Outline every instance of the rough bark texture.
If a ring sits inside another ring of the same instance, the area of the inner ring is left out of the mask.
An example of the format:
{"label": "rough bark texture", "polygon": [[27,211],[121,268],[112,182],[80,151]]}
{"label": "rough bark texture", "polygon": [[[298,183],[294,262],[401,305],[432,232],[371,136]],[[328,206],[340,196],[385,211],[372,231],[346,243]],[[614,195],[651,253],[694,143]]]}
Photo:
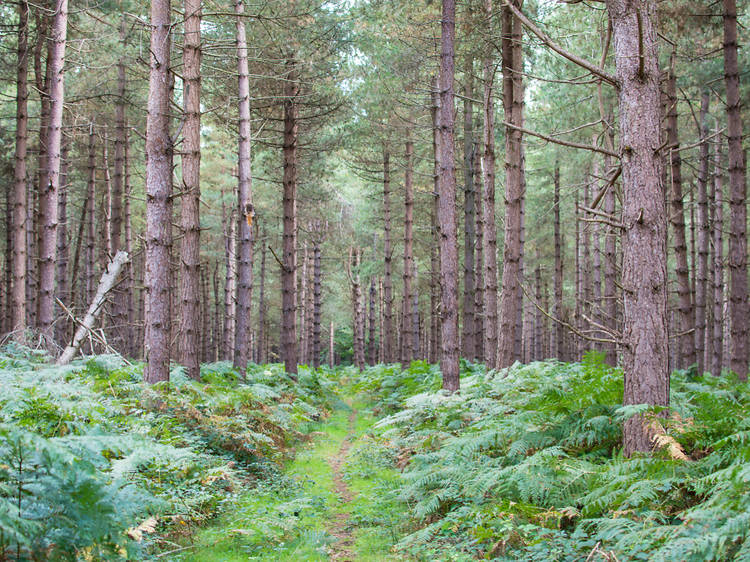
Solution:
{"label": "rough bark texture", "polygon": [[390,154],[388,149],[384,146],[383,159],[383,201],[384,223],[384,315],[383,354],[385,363],[391,363],[394,359],[393,312],[392,269],[390,189]]}
{"label": "rough bark texture", "polygon": [[742,145],[743,126],[742,121],[738,58],[737,19],[736,0],[723,0],[724,14],[724,71],[725,75],[729,167],[730,201],[730,228],[728,258],[730,293],[729,317],[731,329],[731,345],[730,368],[743,380],[747,380],[748,370],[748,332],[750,320],[748,316],[747,239],[746,170]]}
{"label": "rough bark texture", "polygon": [[256,362],[261,364],[266,362],[265,348],[264,345],[266,334],[265,324],[266,318],[266,308],[265,287],[266,267],[267,245],[267,239],[264,231],[261,237],[262,241],[261,258],[260,279],[258,311],[258,341]]}
{"label": "rough bark texture", "polygon": [[[483,292],[484,334],[484,357],[488,370],[497,367],[498,316],[497,230],[495,216],[495,153],[494,98],[493,87],[495,67],[492,57],[492,51],[488,50],[483,61],[483,78],[484,82],[483,101],[483,154],[482,158],[483,186],[483,222],[484,288]],[[485,17],[489,23],[492,18],[492,0],[485,0]]]}
{"label": "rough bark texture", "polygon": [[144,283],[146,292],[144,350],[146,358],[144,381],[151,383],[169,380],[171,315],[170,280],[170,256],[172,244],[172,141],[169,130],[170,73],[170,0],[154,0],[151,4],[151,48],[147,127],[146,138],[146,205],[145,268]]}
{"label": "rough bark texture", "polygon": [[296,223],[297,161],[298,128],[297,107],[297,97],[299,93],[299,83],[296,62],[290,58],[287,62],[287,73],[284,91],[284,99],[283,178],[283,253],[281,273],[282,289],[282,314],[281,351],[286,373],[297,374],[298,355],[296,327]]}
{"label": "rough bark texture", "polygon": [[440,266],[439,253],[440,249],[438,215],[438,198],[440,179],[440,145],[441,141],[440,126],[440,99],[437,80],[432,95],[431,115],[433,130],[433,199],[430,211],[431,237],[430,252],[430,341],[428,359],[430,363],[436,363],[440,356],[439,352],[440,314]]}
{"label": "rough bark texture", "polygon": [[376,320],[375,307],[376,290],[375,289],[375,279],[374,277],[370,279],[369,298],[369,308],[368,331],[369,331],[368,338],[367,359],[368,365],[373,365],[376,363],[375,342],[375,336],[376,332],[375,325]]}
{"label": "rough bark texture", "polygon": [[437,221],[440,226],[440,276],[442,292],[441,329],[441,353],[440,362],[444,389],[453,392],[459,390],[458,280],[458,254],[456,224],[456,185],[454,155],[454,110],[455,0],[443,0],[442,7],[440,72],[439,82],[440,100],[440,172]]}
{"label": "rough bark texture", "polygon": [[697,186],[697,262],[695,272],[695,332],[694,336],[698,373],[704,373],[707,364],[705,356],[706,326],[706,306],[708,286],[708,261],[710,230],[708,211],[708,193],[707,188],[709,161],[708,126],[706,122],[709,106],[709,91],[704,91],[701,102],[700,117],[700,136],[701,140],[699,168]]}
{"label": "rough bark texture", "polygon": [[723,181],[721,165],[721,142],[719,137],[715,146],[713,180],[713,233],[713,285],[712,289],[713,299],[711,362],[711,373],[715,376],[721,376],[724,358],[723,353],[724,339],[724,273],[723,208],[724,204]]}
{"label": "rough bark texture", "polygon": [[[72,306],[68,278],[69,249],[67,225],[68,175],[68,139],[62,139],[60,181],[58,192],[58,216],[56,262],[56,276],[57,282],[56,297],[68,307]],[[59,343],[66,343],[68,339],[69,318],[62,317],[55,324],[55,340]]]}
{"label": "rough bark texture", "polygon": [[19,19],[17,55],[16,110],[16,125],[12,225],[13,229],[12,240],[13,256],[12,263],[13,275],[12,282],[11,325],[16,341],[23,342],[25,338],[26,320],[26,280],[27,250],[26,227],[27,187],[26,177],[27,159],[28,125],[28,21],[29,7],[27,1],[19,1],[18,6]]}
{"label": "rough bark texture", "polygon": [[238,87],[239,94],[238,185],[237,190],[238,204],[237,290],[233,360],[234,366],[244,372],[251,357],[250,327],[251,320],[252,262],[252,225],[254,214],[251,180],[251,151],[250,96],[249,73],[246,33],[243,14],[244,6],[242,0],[237,0],[235,4],[237,19]]}
{"label": "rough bark texture", "polygon": [[474,156],[473,105],[471,100],[474,94],[473,81],[473,55],[467,55],[465,60],[464,79],[466,83],[463,104],[464,115],[463,132],[464,186],[464,280],[463,301],[462,354],[466,359],[474,359],[476,351],[475,337],[476,331],[474,318],[475,314],[475,269],[474,264],[475,222]]}
{"label": "rough bark texture", "polygon": [[347,264],[348,274],[351,286],[353,321],[353,343],[354,363],[361,372],[364,368],[365,364],[364,347],[364,315],[361,286],[359,271],[361,256],[361,251],[358,249],[353,251],[350,247],[349,256]]}
{"label": "rough bark texture", "polygon": [[[617,257],[616,242],[618,234],[613,226],[607,225],[604,243],[604,287],[603,291],[605,324],[614,333],[617,329],[617,288],[616,284],[617,272]],[[604,196],[603,209],[609,216],[614,216],[616,201],[614,186],[609,186]],[[614,366],[617,362],[617,349],[615,343],[605,344],[607,364]],[[606,173],[610,174],[612,169],[609,156],[604,158],[604,166]]]}
{"label": "rough bark texture", "polygon": [[405,160],[405,176],[404,180],[405,196],[404,236],[403,307],[402,311],[403,325],[402,331],[403,341],[401,361],[407,366],[414,357],[413,343],[411,338],[412,328],[412,317],[409,311],[412,297],[412,283],[414,276],[413,233],[414,194],[413,177],[413,165],[414,145],[410,138],[406,141]]}
{"label": "rough bark texture", "polygon": [[[560,165],[555,161],[554,191],[553,198],[553,203],[555,214],[554,236],[555,240],[555,274],[554,291],[555,295],[552,316],[561,320],[563,305],[562,299],[563,279],[562,240],[562,233],[560,227]],[[559,322],[555,322],[555,336],[553,339],[554,347],[551,355],[562,361],[566,360],[563,354],[564,347],[563,326]]]}
{"label": "rough bark texture", "polygon": [[180,268],[181,294],[180,343],[181,361],[189,378],[200,379],[200,362],[199,349],[201,326],[200,294],[201,290],[200,253],[200,127],[201,123],[200,106],[201,81],[200,74],[201,50],[201,0],[184,0],[185,21],[184,26],[183,69],[184,76],[183,111],[184,119],[181,158],[182,172],[181,227],[182,232]]}
{"label": "rough bark texture", "polygon": [[39,207],[39,216],[42,223],[39,251],[39,306],[37,322],[38,327],[44,336],[53,339],[55,280],[55,258],[57,243],[57,224],[59,176],[60,170],[64,95],[64,65],[67,29],[68,0],[56,0],[48,62],[50,111],[46,137],[47,155],[47,165],[40,184]]}
{"label": "rough bark texture", "polygon": [[234,357],[236,304],[236,271],[237,265],[236,242],[237,214],[235,209],[232,209],[228,221],[223,208],[223,219],[226,226],[225,235],[225,272],[224,295],[224,325],[223,358],[228,359]]}
{"label": "rough bark texture", "polygon": [[322,303],[321,298],[322,294],[321,279],[321,252],[320,241],[316,238],[314,242],[313,253],[313,328],[312,355],[313,365],[316,369],[320,366],[321,356],[321,309]]}
{"label": "rough bark texture", "polygon": [[85,205],[86,238],[85,255],[85,291],[81,301],[84,306],[93,300],[95,288],[95,247],[96,237],[94,216],[95,212],[96,163],[94,125],[93,121],[89,124],[87,173],[88,171],[87,190]]}
{"label": "rough bark texture", "polygon": [[672,225],[675,257],[677,284],[678,307],[680,320],[679,329],[681,331],[679,361],[676,367],[683,368],[692,365],[695,361],[695,339],[692,331],[695,326],[695,310],[692,305],[691,298],[691,287],[688,263],[688,251],[686,239],[681,170],[681,161],[677,123],[676,78],[672,67],[667,82],[667,101],[668,105],[667,122],[667,139],[670,149],[671,183],[671,204],[670,221]]}
{"label": "rough bark texture", "polygon": [[485,317],[483,312],[484,308],[484,218],[483,187],[481,158],[479,154],[479,142],[475,141],[473,146],[474,158],[475,198],[477,208],[475,214],[476,218],[475,262],[475,297],[474,314],[475,333],[474,340],[475,346],[474,359],[480,362],[484,360],[484,333]]}
{"label": "rough bark texture", "polygon": [[[661,154],[655,150],[661,145],[659,136],[660,106],[657,30],[655,25],[656,5],[655,0],[606,0],[612,26],[617,79],[619,83],[619,113],[623,191],[623,265],[622,280],[624,304],[623,344],[624,404],[650,404],[665,406],[669,404],[666,249],[666,212],[663,195]],[[652,444],[647,425],[641,416],[633,416],[624,423],[624,454],[629,455],[637,451],[649,452]]]}
{"label": "rough bark texture", "polygon": [[[505,188],[505,231],[503,259],[502,289],[500,300],[500,315],[498,341],[498,367],[506,367],[511,365],[515,358],[515,329],[517,322],[520,289],[522,245],[522,198],[523,194],[522,135],[520,131],[506,126],[505,139],[505,167],[506,171]],[[512,13],[508,7],[504,5],[502,15],[502,30],[503,103],[506,121],[517,127],[523,127],[523,89],[520,84],[522,68],[520,55],[521,45],[521,23]],[[520,8],[522,1],[514,0],[514,4]]]}

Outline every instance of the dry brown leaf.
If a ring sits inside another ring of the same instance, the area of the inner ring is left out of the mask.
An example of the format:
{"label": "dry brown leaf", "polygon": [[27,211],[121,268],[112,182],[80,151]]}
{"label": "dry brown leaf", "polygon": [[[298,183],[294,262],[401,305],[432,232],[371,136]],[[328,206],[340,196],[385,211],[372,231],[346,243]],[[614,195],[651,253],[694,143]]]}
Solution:
{"label": "dry brown leaf", "polygon": [[158,520],[155,516],[151,516],[139,525],[137,527],[128,529],[127,534],[130,538],[139,542],[143,539],[143,533],[147,533],[150,534],[155,532]]}

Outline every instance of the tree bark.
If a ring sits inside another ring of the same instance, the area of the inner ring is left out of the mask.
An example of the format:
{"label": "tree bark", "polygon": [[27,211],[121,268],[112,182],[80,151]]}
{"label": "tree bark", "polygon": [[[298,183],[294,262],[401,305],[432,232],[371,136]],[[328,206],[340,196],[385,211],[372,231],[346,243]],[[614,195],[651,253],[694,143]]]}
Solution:
{"label": "tree bark", "polygon": [[237,213],[235,209],[232,209],[228,222],[226,219],[225,212],[223,207],[224,224],[226,225],[225,238],[225,254],[224,313],[224,329],[223,358],[228,359],[234,357],[235,342],[236,294],[237,262],[236,243]]}
{"label": "tree bark", "polygon": [[723,351],[724,343],[724,274],[723,207],[724,203],[723,182],[721,164],[721,137],[717,135],[717,140],[715,146],[713,180],[713,202],[714,206],[713,221],[713,246],[714,250],[713,261],[713,314],[711,371],[714,376],[721,376],[724,359]]}
{"label": "tree bark", "polygon": [[[604,288],[603,292],[605,323],[614,333],[617,329],[617,286],[616,282],[618,261],[616,242],[618,234],[613,226],[607,225],[604,243]],[[614,216],[616,207],[615,186],[611,185],[607,189],[603,202],[603,210],[610,216]],[[606,360],[609,365],[615,366],[617,362],[617,346],[613,343],[605,344]],[[604,168],[607,175],[613,172],[609,156],[604,157]]]}
{"label": "tree bark", "polygon": [[414,145],[407,131],[407,137],[405,153],[405,176],[404,180],[405,196],[404,237],[404,257],[402,315],[403,320],[402,337],[403,344],[401,360],[404,365],[408,365],[414,357],[413,343],[411,339],[412,329],[412,317],[410,311],[412,295],[412,284],[414,273],[413,240],[413,222],[414,200],[413,171],[413,161]]}
{"label": "tree bark", "polygon": [[475,270],[476,274],[475,281],[474,320],[475,333],[474,337],[475,349],[473,358],[480,363],[484,360],[484,334],[485,316],[483,312],[484,308],[484,207],[483,201],[484,197],[482,170],[482,158],[479,154],[479,141],[475,140],[473,146],[474,160],[475,196],[475,202],[477,207],[475,215],[476,221],[475,233],[476,237],[474,250],[475,254]]}
{"label": "tree bark", "polygon": [[692,305],[691,298],[691,287],[688,263],[688,255],[685,231],[685,223],[681,171],[681,160],[677,124],[677,117],[676,78],[672,67],[669,73],[667,84],[667,101],[669,109],[667,115],[667,142],[670,147],[671,183],[671,208],[670,219],[673,231],[677,282],[677,291],[680,323],[678,328],[682,334],[680,338],[680,360],[676,366],[678,368],[685,368],[695,363],[695,337],[692,331],[695,326],[695,310]]}
{"label": "tree bark", "polygon": [[85,286],[84,297],[81,302],[84,304],[89,303],[93,300],[95,288],[95,269],[96,257],[95,255],[96,233],[95,229],[96,225],[95,218],[96,164],[94,125],[93,120],[89,123],[87,172],[88,172],[87,193],[85,204],[86,230],[85,265]]}
{"label": "tree bark", "polygon": [[[493,87],[495,68],[491,50],[487,50],[483,62],[483,78],[484,82],[483,103],[483,151],[482,162],[484,203],[483,208],[483,222],[484,288],[483,292],[484,300],[483,306],[484,316],[484,357],[488,370],[497,367],[498,322],[497,313],[498,309],[497,232],[495,216],[495,153],[494,98]],[[489,25],[493,17],[492,0],[485,0],[485,17]]]}
{"label": "tree bark", "polygon": [[473,58],[472,54],[467,54],[465,60],[464,79],[466,83],[465,88],[465,96],[463,101],[464,121],[463,157],[464,161],[464,282],[463,303],[462,354],[468,360],[474,359],[476,351],[475,337],[476,333],[475,322],[475,269],[474,265],[475,225],[474,154],[473,109],[472,99],[474,94],[473,81]]}
{"label": "tree bark", "polygon": [[144,283],[146,292],[144,348],[146,359],[144,380],[149,383],[169,380],[170,356],[171,309],[170,258],[172,243],[172,141],[169,130],[170,76],[170,47],[171,39],[170,0],[154,0],[151,4],[151,22],[150,71],[146,144],[146,210],[145,267]]}
{"label": "tree bark", "polygon": [[742,145],[742,136],[743,132],[739,75],[737,25],[737,9],[735,0],[723,0],[724,14],[724,64],[725,84],[727,95],[727,124],[730,196],[730,227],[728,258],[730,289],[730,305],[729,309],[731,332],[731,345],[730,368],[743,380],[747,380],[748,370],[748,293],[747,264],[747,240],[746,169]]}
{"label": "tree bark", "polygon": [[354,250],[350,248],[347,266],[347,270],[351,286],[353,321],[353,345],[354,363],[361,372],[364,368],[365,364],[364,349],[364,317],[359,269],[361,257],[361,252],[358,248]]}
{"label": "tree bark", "polygon": [[442,7],[440,73],[439,77],[440,107],[440,173],[437,220],[440,227],[440,276],[442,293],[441,328],[441,351],[440,364],[444,389],[452,393],[459,389],[458,280],[458,255],[455,194],[456,188],[454,153],[454,95],[455,21],[455,0],[443,0]]}
{"label": "tree bark", "polygon": [[44,336],[53,339],[55,280],[55,258],[57,243],[57,214],[61,151],[64,94],[64,67],[67,28],[68,0],[56,0],[48,62],[50,111],[46,140],[47,154],[47,164],[40,187],[39,206],[39,215],[43,223],[41,231],[39,254],[39,309],[37,321],[38,326]]}
{"label": "tree bark", "polygon": [[[57,231],[56,270],[57,287],[56,292],[57,298],[67,306],[71,306],[71,298],[68,280],[69,248],[67,226],[68,164],[68,139],[63,139],[61,154],[61,163],[60,180],[58,194],[58,226]],[[55,341],[64,343],[68,338],[69,319],[63,317],[55,323]]]}
{"label": "tree bark", "polygon": [[12,240],[13,256],[12,302],[11,325],[16,341],[23,343],[25,339],[26,321],[27,242],[26,238],[27,188],[26,174],[27,166],[28,122],[28,59],[29,55],[28,42],[28,26],[29,4],[24,0],[18,2],[19,23],[17,45],[16,119],[13,206],[12,224],[13,228]]}
{"label": "tree bark", "polygon": [[[556,161],[554,173],[554,258],[555,265],[554,284],[554,295],[553,318],[562,319],[563,311],[563,267],[562,244],[560,198],[560,174],[559,165]],[[554,326],[554,348],[552,355],[562,361],[566,359],[564,356],[564,329],[561,323],[555,321]]]}
{"label": "tree bark", "polygon": [[[500,301],[500,313],[497,366],[502,368],[512,365],[515,357],[515,330],[517,319],[520,287],[522,248],[522,199],[523,195],[522,134],[517,128],[506,126],[505,165],[506,170],[505,203],[505,229],[502,286]],[[521,53],[521,23],[505,5],[502,12],[503,20],[502,56],[503,76],[503,102],[506,122],[517,127],[523,127],[523,90],[521,82],[522,62]],[[520,8],[523,0],[514,0],[514,4]]]}
{"label": "tree bark", "polygon": [[300,92],[296,62],[290,58],[287,62],[287,74],[284,89],[284,105],[283,174],[283,264],[281,270],[282,292],[282,317],[281,350],[286,372],[296,376],[298,357],[295,308],[296,304],[296,210],[298,119],[297,98]]}
{"label": "tree bark", "polygon": [[391,231],[390,182],[390,154],[388,148],[384,146],[383,153],[383,202],[384,224],[384,315],[383,354],[385,363],[392,363],[394,359],[393,318],[392,266]]}
{"label": "tree bark", "polygon": [[[622,162],[623,200],[623,268],[622,279],[624,302],[623,343],[624,405],[647,404],[669,406],[666,246],[666,212],[663,195],[661,154],[654,149],[661,145],[659,136],[660,104],[657,30],[653,19],[656,15],[656,2],[652,0],[607,0],[607,7],[612,25],[617,79],[619,84],[619,115]],[[625,421],[623,439],[625,455],[652,450],[651,436],[643,416],[635,416]]]}
{"label": "tree bark", "polygon": [[200,68],[201,60],[201,0],[184,0],[184,13],[183,80],[184,84],[183,99],[183,144],[181,153],[182,175],[181,226],[182,233],[180,270],[181,292],[181,324],[179,332],[181,357],[181,363],[185,367],[187,376],[196,380],[200,379],[200,364],[199,347],[201,332],[200,207],[200,141],[201,111],[200,106],[201,84]]}
{"label": "tree bark", "polygon": [[320,241],[316,238],[314,242],[314,246],[313,251],[314,255],[313,262],[314,273],[313,275],[314,279],[313,298],[313,341],[312,345],[313,365],[316,369],[320,367],[321,357],[321,308],[322,304],[321,299],[322,294],[321,281],[321,254]]}
{"label": "tree bark", "polygon": [[702,95],[700,114],[700,157],[697,187],[697,223],[698,228],[697,247],[697,266],[695,270],[696,285],[695,296],[695,314],[696,318],[695,331],[695,339],[696,357],[698,365],[698,373],[704,374],[707,363],[705,356],[706,328],[707,324],[706,306],[708,286],[708,261],[710,230],[708,211],[708,194],[707,189],[709,162],[708,127],[706,120],[709,108],[709,91],[704,91]]}
{"label": "tree bark", "polygon": [[369,319],[368,323],[369,331],[368,343],[367,362],[370,365],[376,365],[375,344],[375,336],[376,332],[375,327],[376,318],[375,311],[375,300],[376,294],[374,277],[372,277],[370,281],[369,296]]}

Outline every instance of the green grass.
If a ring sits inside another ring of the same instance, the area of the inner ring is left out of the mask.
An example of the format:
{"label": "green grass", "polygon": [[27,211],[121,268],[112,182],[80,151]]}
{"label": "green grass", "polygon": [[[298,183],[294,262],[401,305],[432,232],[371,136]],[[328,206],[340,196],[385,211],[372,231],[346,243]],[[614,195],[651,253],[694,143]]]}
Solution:
{"label": "green grass", "polygon": [[210,526],[199,532],[194,538],[196,546],[184,554],[177,555],[172,559],[196,562],[263,560],[292,560],[321,561],[328,560],[327,548],[334,539],[326,532],[326,523],[340,506],[340,501],[334,490],[333,478],[327,459],[337,453],[347,433],[349,409],[340,408],[335,410],[329,419],[310,426],[312,441],[298,445],[296,457],[276,476],[239,495],[226,509],[225,513]]}

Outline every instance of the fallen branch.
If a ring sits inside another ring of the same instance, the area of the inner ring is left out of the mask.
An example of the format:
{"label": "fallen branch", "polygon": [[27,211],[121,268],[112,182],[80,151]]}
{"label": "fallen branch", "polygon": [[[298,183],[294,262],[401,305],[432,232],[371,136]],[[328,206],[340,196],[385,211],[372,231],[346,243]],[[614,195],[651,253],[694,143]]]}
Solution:
{"label": "fallen branch", "polygon": [[65,349],[56,362],[57,365],[64,365],[70,362],[74,357],[87,335],[91,335],[93,326],[102,309],[107,294],[114,286],[117,278],[122,268],[130,259],[127,252],[119,251],[108,265],[106,271],[102,276],[95,295],[84,318],[81,322],[71,342]]}

